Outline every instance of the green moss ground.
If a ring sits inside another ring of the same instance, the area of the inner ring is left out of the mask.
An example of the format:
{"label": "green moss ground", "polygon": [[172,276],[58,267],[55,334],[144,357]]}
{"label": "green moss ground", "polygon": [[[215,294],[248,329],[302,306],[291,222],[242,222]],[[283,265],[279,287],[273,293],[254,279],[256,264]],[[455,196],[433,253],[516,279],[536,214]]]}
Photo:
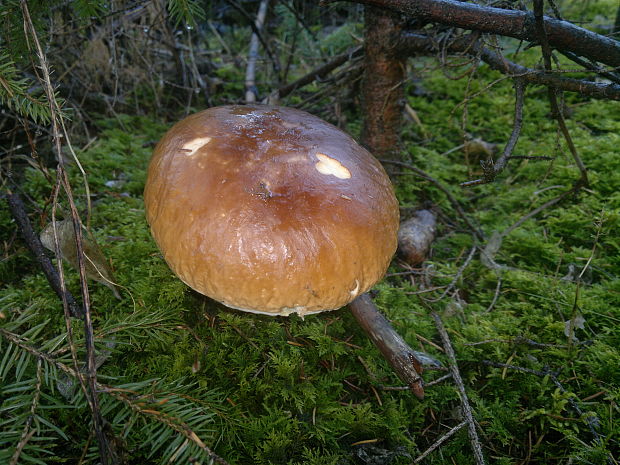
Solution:
{"label": "green moss ground", "polygon": [[[93,282],[91,289],[98,348],[114,345],[108,358],[99,369],[100,382],[113,386],[128,385],[129,403],[102,391],[104,412],[129,463],[143,464],[200,457],[201,451],[167,424],[144,410],[167,411],[173,422],[184,420],[217,454],[234,464],[293,464],[408,463],[462,418],[458,392],[450,380],[428,388],[422,403],[405,391],[383,391],[378,386],[401,384],[345,309],[300,320],[249,316],[228,310],[192,292],[169,271],[149,234],[141,196],[151,147],[145,144],[158,139],[168,124],[123,115],[119,120],[101,120],[99,138],[79,155],[93,193],[92,227],[124,288],[122,301],[115,300],[108,289]],[[390,276],[376,286],[376,302],[412,346],[447,364],[429,310],[440,312],[452,340],[489,464],[604,464],[609,453],[618,454],[620,381],[620,110],[616,102],[591,101],[567,94],[570,132],[589,171],[591,186],[521,225],[505,238],[494,260],[506,267],[500,271],[485,267],[477,254],[456,282],[457,291],[436,302],[422,302],[441,293],[415,295],[420,277]],[[528,88],[523,133],[516,150],[517,154],[554,156],[554,162],[514,161],[495,183],[465,190],[457,186],[480,171],[476,163],[466,164],[462,151],[441,154],[463,142],[461,129],[465,81],[451,81],[438,72],[424,74],[425,94],[409,98],[425,128],[410,123],[403,129],[404,158],[446,184],[488,237],[507,228],[525,214],[570,187],[579,175],[550,117],[544,90]],[[62,307],[22,245],[0,263],[0,328],[26,336],[29,344],[49,353],[65,347]],[[90,435],[89,411],[79,390],[68,394],[59,391],[59,371],[46,365],[36,422],[40,429],[23,458],[24,463],[76,463],[86,447],[85,461],[95,463],[96,449]],[[433,286],[449,285],[474,243],[442,192],[404,169],[393,177],[404,212],[426,199],[450,221],[442,221],[428,267]],[[36,361],[0,336],[0,451],[0,463],[14,452],[36,385]],[[510,136],[514,96],[510,81],[503,80],[467,102],[467,133],[500,144]],[[465,428],[423,462],[430,464],[474,464]],[[45,177],[31,169],[23,187],[43,207],[51,192]],[[469,88],[472,94],[501,77],[481,67]],[[5,205],[0,205],[0,237],[9,238],[15,231]],[[486,360],[554,374],[546,376],[487,365]],[[84,207],[84,191],[76,169],[71,170],[77,200]],[[566,321],[583,316],[584,325],[574,325],[573,340],[565,334]],[[78,277],[73,270],[67,272],[69,288],[78,294]],[[82,343],[80,323],[74,324],[77,347]],[[500,294],[491,311],[487,310],[493,299],[501,276]],[[573,279],[588,265],[579,287]],[[119,187],[106,187],[106,181],[123,180]],[[444,373],[427,371],[427,382]],[[70,366],[66,350],[56,356]],[[396,261],[389,272],[404,271]],[[375,463],[362,458],[375,455]]]}

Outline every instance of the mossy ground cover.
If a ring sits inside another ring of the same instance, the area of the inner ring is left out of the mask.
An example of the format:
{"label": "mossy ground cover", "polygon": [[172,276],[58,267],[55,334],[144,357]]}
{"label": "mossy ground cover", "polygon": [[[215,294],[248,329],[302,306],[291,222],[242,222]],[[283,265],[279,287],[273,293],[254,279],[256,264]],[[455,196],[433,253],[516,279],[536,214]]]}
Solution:
{"label": "mossy ground cover", "polygon": [[[409,275],[397,260],[376,289],[375,301],[411,346],[448,365],[430,311],[438,311],[449,331],[489,464],[603,463],[618,452],[620,380],[620,155],[620,111],[616,102],[591,101],[567,94],[570,132],[588,169],[590,186],[528,220],[504,237],[491,265],[479,255],[495,232],[502,232],[532,210],[572,186],[579,174],[550,115],[544,89],[527,88],[524,126],[516,154],[554,156],[554,161],[514,160],[494,184],[464,189],[457,185],[480,174],[478,163],[451,149],[463,142],[463,110],[467,109],[466,132],[499,145],[510,135],[513,109],[512,83],[482,66],[467,88],[465,81],[448,80],[440,71],[423,72],[423,92],[409,92],[408,102],[416,111],[423,126],[408,122],[403,131],[403,159],[429,173],[452,191],[487,239],[475,241],[442,192],[403,167],[392,174],[404,215],[425,201],[440,217],[439,234],[425,268]],[[141,197],[151,148],[169,123],[123,114],[118,119],[100,119],[97,140],[77,154],[88,176],[92,205],[91,228],[114,269],[124,299],[117,301],[106,287],[91,282],[93,318],[99,352],[104,355],[99,371],[101,407],[120,454],[130,463],[187,462],[192,457],[205,464],[207,455],[190,431],[227,461],[237,464],[284,464],[409,463],[446,431],[462,421],[458,391],[450,380],[428,387],[425,400],[417,401],[409,392],[381,389],[401,384],[345,309],[305,318],[270,318],[236,313],[191,291],[170,272],[150,236]],[[0,261],[0,328],[21,337],[18,342],[0,336],[0,462],[10,459],[34,404],[33,425],[39,429],[22,454],[23,463],[95,463],[97,451],[91,432],[89,409],[79,388],[53,363],[26,354],[25,347],[52,354],[57,361],[72,367],[61,304],[22,245]],[[430,464],[474,464],[465,428],[424,461]],[[23,190],[49,215],[50,184],[39,170],[28,170]],[[0,236],[11,237],[16,231],[5,205],[0,206]],[[85,208],[85,194],[78,168],[70,167],[78,206]],[[81,323],[75,322],[73,338],[79,360],[83,356]],[[79,295],[78,273],[67,269],[68,287]],[[446,373],[440,370],[425,373],[428,382]],[[473,245],[479,248],[466,268],[462,268]],[[418,72],[431,62],[420,62],[413,71]],[[350,119],[353,132],[360,120]]]}

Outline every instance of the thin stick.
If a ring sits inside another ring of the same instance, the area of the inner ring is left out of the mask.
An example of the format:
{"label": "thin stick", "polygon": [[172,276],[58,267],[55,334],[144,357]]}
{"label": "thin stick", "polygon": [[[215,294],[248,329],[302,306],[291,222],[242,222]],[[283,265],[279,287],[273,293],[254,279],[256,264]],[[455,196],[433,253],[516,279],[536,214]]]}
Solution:
{"label": "thin stick", "polygon": [[542,211],[559,202],[571,194],[575,192],[581,187],[577,184],[572,188],[564,192],[558,196],[546,202],[525,215],[501,233],[501,237],[505,237],[522,224],[529,219],[535,216]]}
{"label": "thin stick", "polygon": [[279,78],[281,67],[277,54],[272,53],[268,43],[262,35],[262,31],[257,28],[255,23],[255,19],[251,17],[244,7],[239,4],[236,0],[225,0],[247,20],[254,34],[256,34],[263,48],[267,54],[271,62],[274,73],[277,79]]}
{"label": "thin stick", "polygon": [[[77,209],[74,202],[67,174],[64,165],[61,144],[61,112],[56,99],[51,81],[49,68],[30,15],[27,0],[21,0],[20,4],[24,22],[24,29],[26,36],[30,35],[34,44],[42,73],[41,79],[49,104],[51,117],[53,140],[58,163],[57,177],[58,183],[63,185],[68,198],[76,237],[76,244],[84,311],[84,323],[87,360],[87,371],[86,375],[89,387],[86,397],[92,412],[93,424],[98,442],[100,459],[104,465],[118,463],[118,459],[104,431],[104,424],[102,415],[100,410],[96,386],[96,372],[94,338],[90,309],[90,297],[87,285],[86,278],[81,225]],[[69,312],[66,297],[66,290],[62,276],[62,269],[60,265],[63,306],[67,314]],[[56,251],[59,262],[61,261],[60,249],[57,236],[55,233]]]}
{"label": "thin stick", "polygon": [[246,103],[254,103],[257,99],[257,91],[255,78],[256,70],[256,64],[258,56],[259,40],[259,35],[265,21],[269,0],[262,0],[260,4],[256,19],[254,23],[255,29],[251,37],[248,56],[245,79],[245,97]]}
{"label": "thin stick", "polygon": [[475,459],[477,465],[484,465],[485,463],[481,445],[478,436],[475,422],[464,384],[459,371],[455,354],[448,334],[439,315],[434,311],[430,313],[434,320],[445,350],[448,357],[450,370],[461,397],[462,409],[467,423],[470,440]]}
{"label": "thin stick", "polygon": [[[548,376],[556,386],[562,393],[566,393],[567,391],[557,377],[557,375],[546,367],[545,367],[543,371],[502,363],[496,362],[489,360],[484,360],[481,362],[485,365],[499,368],[512,369],[518,371],[535,375],[540,377],[544,377]],[[568,397],[568,402],[578,415],[582,418],[589,428],[596,441],[601,441],[602,439],[601,434],[597,431],[598,423],[596,416],[589,415],[585,415],[572,396]]]}
{"label": "thin stick", "polygon": [[415,356],[414,352],[404,340],[394,329],[389,322],[379,311],[368,294],[365,293],[359,296],[348,305],[353,315],[392,367],[401,380],[407,384],[414,395],[420,399],[424,399],[424,393],[421,376],[422,366]]}
{"label": "thin stick", "polygon": [[498,273],[498,277],[495,291],[494,296],[490,304],[485,311],[481,313],[485,314],[491,311],[494,307],[500,295],[501,288],[502,282],[501,274]]}
{"label": "thin stick", "polygon": [[363,46],[357,46],[342,54],[335,57],[328,62],[316,68],[293,82],[280,87],[269,96],[269,99],[277,99],[282,98],[290,94],[296,90],[308,84],[324,77],[332,71],[347,62],[362,55],[363,51]]}
{"label": "thin stick", "polygon": [[401,48],[403,52],[409,55],[422,52],[443,52],[462,53],[478,57],[492,68],[509,77],[518,78],[529,84],[551,86],[566,91],[574,92],[594,98],[608,100],[620,100],[620,86],[612,83],[601,83],[559,76],[548,72],[523,66],[510,60],[498,53],[482,45],[478,40],[479,35],[475,33],[466,36],[457,38],[447,43],[437,40],[431,36],[407,31],[401,34]]}
{"label": "thin stick", "polygon": [[[438,23],[458,28],[474,30],[511,37],[526,41],[536,37],[536,28],[531,19],[531,12],[526,10],[521,11],[453,0],[350,0],[355,2],[399,12],[424,23]],[[560,49],[569,49],[579,55],[615,68],[620,66],[620,44],[614,39],[598,34],[565,21],[544,17],[544,22],[553,46]],[[329,4],[339,0],[322,0],[321,4]]]}
{"label": "thin stick", "polygon": [[417,175],[431,182],[443,192],[459,215],[467,225],[475,236],[480,240],[484,241],[484,236],[481,230],[473,224],[469,218],[465,213],[461,205],[447,188],[437,180],[422,170],[412,165],[412,164],[396,160],[386,159],[380,159],[381,163],[386,163],[404,167],[412,171]]}
{"label": "thin stick", "polygon": [[523,119],[523,111],[525,88],[525,84],[523,80],[517,78],[515,81],[515,113],[512,132],[510,137],[504,148],[502,155],[494,162],[491,157],[488,161],[481,161],[484,175],[483,179],[461,184],[469,185],[493,182],[499,174],[504,170],[508,162],[511,157],[521,132]]}
{"label": "thin stick", "polygon": [[66,299],[70,315],[75,318],[84,318],[84,310],[76,301],[73,295],[61,284],[59,275],[57,270],[47,255],[43,246],[38,236],[33,229],[24,204],[19,194],[9,192],[6,197],[11,213],[19,228],[23,239],[36,260],[42,269],[44,274],[55,293],[62,299]]}
{"label": "thin stick", "polygon": [[428,299],[429,302],[436,302],[443,299],[454,287],[473,258],[474,254],[478,247],[473,246],[470,251],[465,261],[461,267],[457,271],[457,272],[451,282],[446,288],[441,295],[437,298],[432,299]]}
{"label": "thin stick", "polygon": [[[586,168],[578,153],[566,124],[563,114],[558,103],[558,90],[551,86],[547,89],[552,113],[558,124],[576,164],[581,173],[581,184],[585,186],[589,184]],[[551,61],[551,50],[545,27],[545,22],[543,14],[543,0],[534,0],[534,15],[538,39],[541,45],[544,68],[546,72],[552,70]]]}
{"label": "thin stick", "polygon": [[427,456],[435,450],[462,428],[467,425],[468,422],[465,420],[452,428],[428,448],[419,456],[411,463],[416,464],[420,462]]}

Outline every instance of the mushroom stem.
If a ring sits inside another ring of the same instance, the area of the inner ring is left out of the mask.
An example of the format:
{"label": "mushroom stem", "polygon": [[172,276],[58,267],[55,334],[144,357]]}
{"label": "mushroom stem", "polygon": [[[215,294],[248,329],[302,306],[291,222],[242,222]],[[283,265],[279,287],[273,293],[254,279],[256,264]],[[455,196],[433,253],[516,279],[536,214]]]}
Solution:
{"label": "mushroom stem", "polygon": [[368,294],[364,293],[348,304],[353,315],[388,362],[402,381],[406,383],[417,398],[424,399],[424,393],[421,376],[422,366],[415,356],[414,352],[404,340],[394,329],[389,322],[379,311]]}

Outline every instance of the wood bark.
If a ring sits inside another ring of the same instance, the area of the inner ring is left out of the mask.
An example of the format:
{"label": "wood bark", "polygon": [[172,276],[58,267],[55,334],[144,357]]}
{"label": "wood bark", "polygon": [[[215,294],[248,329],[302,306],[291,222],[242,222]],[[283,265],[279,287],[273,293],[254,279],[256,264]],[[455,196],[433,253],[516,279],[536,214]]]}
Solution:
{"label": "wood bark", "polygon": [[405,77],[405,62],[407,57],[399,53],[397,46],[405,22],[395,13],[368,6],[365,12],[365,64],[364,77],[362,85],[362,106],[364,117],[362,143],[378,158],[389,158],[398,151],[399,130],[401,125],[404,96],[403,85]]}
{"label": "wood bark", "polygon": [[[350,0],[355,2],[380,9],[388,9],[421,21],[434,22],[446,25],[516,38],[536,43],[539,38],[533,13],[529,11],[503,9],[451,0]],[[568,51],[612,67],[620,67],[620,42],[577,26],[569,22],[545,16],[544,20],[547,37],[550,46],[562,51]]]}

